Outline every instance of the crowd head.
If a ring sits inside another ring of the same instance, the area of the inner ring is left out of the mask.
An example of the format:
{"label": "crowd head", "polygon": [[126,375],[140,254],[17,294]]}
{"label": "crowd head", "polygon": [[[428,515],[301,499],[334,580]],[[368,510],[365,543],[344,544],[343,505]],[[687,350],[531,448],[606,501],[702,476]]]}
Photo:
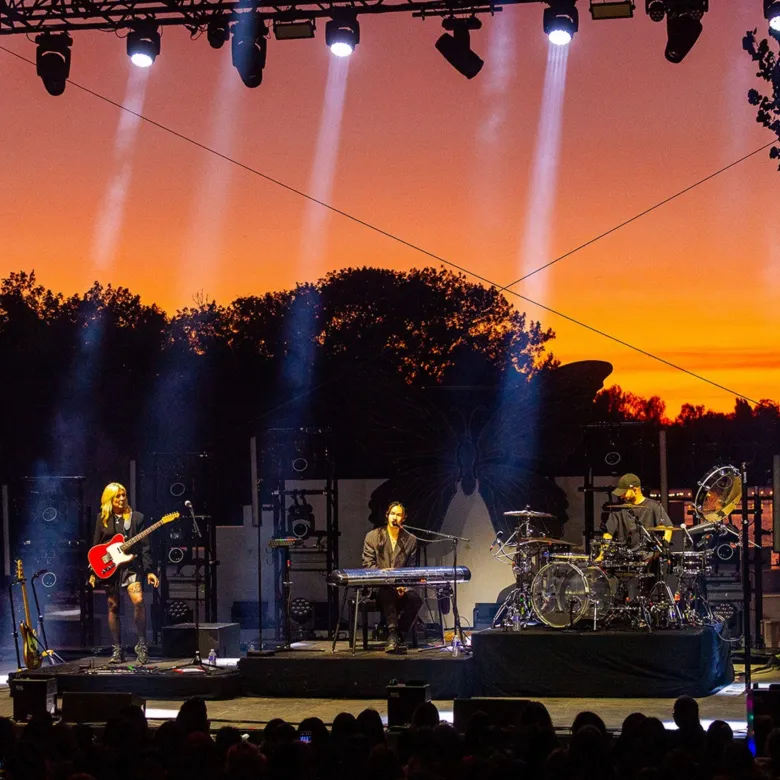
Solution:
{"label": "crowd head", "polygon": [[168,721],[151,731],[140,707],[128,707],[101,730],[55,722],[49,715],[34,717],[18,732],[10,721],[0,718],[0,761],[7,780],[780,780],[780,731],[768,718],[756,720],[756,757],[724,721],[716,720],[705,730],[700,723],[698,702],[687,696],[675,701],[671,714],[676,728],[668,730],[662,721],[635,711],[626,717],[619,732],[611,733],[597,712],[580,711],[567,730],[555,730],[548,710],[540,702],[526,702],[512,719],[498,721],[485,712],[477,711],[458,730],[440,719],[439,711],[431,701],[418,706],[406,728],[387,731],[377,710],[365,709],[356,716],[342,711],[329,727],[318,717],[307,717],[296,726],[279,718],[270,719],[263,729],[244,733],[232,725],[213,730],[204,699],[192,698],[183,703],[175,720]]}

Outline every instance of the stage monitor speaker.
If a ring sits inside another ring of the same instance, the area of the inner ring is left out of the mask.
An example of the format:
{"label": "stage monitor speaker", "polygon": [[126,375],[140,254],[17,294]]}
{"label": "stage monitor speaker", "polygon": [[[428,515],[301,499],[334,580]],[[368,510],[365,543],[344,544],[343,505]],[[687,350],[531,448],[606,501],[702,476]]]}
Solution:
{"label": "stage monitor speaker", "polygon": [[122,692],[87,692],[65,691],[62,697],[62,720],[69,723],[104,723],[118,716],[128,707],[132,705],[139,706],[145,711],[146,707],[146,701],[135,694]]}
{"label": "stage monitor speaker", "polygon": [[10,694],[13,700],[13,719],[18,722],[26,722],[34,716],[46,714],[54,715],[56,707],[57,682],[55,677],[40,677],[36,678],[14,677],[9,680]]}
{"label": "stage monitor speaker", "polygon": [[388,718],[388,727],[401,727],[411,725],[414,712],[420,704],[431,701],[430,685],[427,683],[410,681],[406,683],[392,683],[387,686]]}
{"label": "stage monitor speaker", "polygon": [[453,703],[453,726],[460,733],[464,733],[469,720],[476,712],[481,712],[488,716],[492,724],[497,726],[512,725],[516,723],[529,702],[527,699],[509,698],[473,697],[474,698],[456,698]]}
{"label": "stage monitor speaker", "polygon": [[491,626],[498,610],[504,600],[495,602],[481,602],[475,603],[473,610],[473,625],[475,629],[488,628]]}
{"label": "stage monitor speaker", "polygon": [[[206,659],[212,649],[216,651],[218,658],[237,658],[240,654],[240,627],[238,623],[200,623],[197,645],[202,659]],[[163,655],[168,658],[178,659],[194,657],[196,646],[196,632],[194,623],[182,623],[174,625],[164,626],[162,632]]]}

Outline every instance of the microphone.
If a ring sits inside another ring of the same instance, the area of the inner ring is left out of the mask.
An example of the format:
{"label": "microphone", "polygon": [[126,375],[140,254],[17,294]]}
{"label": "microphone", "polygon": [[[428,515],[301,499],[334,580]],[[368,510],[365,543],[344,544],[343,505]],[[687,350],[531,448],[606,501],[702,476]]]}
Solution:
{"label": "microphone", "polygon": [[184,502],[184,506],[189,509],[192,509],[192,503],[189,499]]}
{"label": "microphone", "polygon": [[495,547],[499,544],[501,539],[503,536],[503,531],[498,531],[495,538],[494,542],[491,544],[490,549],[489,551],[492,552]]}
{"label": "microphone", "polygon": [[47,569],[42,569],[38,571],[33,575],[32,580],[33,580],[39,577],[44,574],[48,573],[50,571]]}
{"label": "microphone", "polygon": [[685,522],[681,523],[679,527],[683,530],[687,538],[693,547],[694,541],[687,528]]}

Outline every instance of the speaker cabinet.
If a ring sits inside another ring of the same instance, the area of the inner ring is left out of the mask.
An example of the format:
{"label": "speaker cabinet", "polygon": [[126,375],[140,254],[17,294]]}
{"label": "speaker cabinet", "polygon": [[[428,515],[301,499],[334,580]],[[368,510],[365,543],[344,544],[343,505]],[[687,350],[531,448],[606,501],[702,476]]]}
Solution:
{"label": "speaker cabinet", "polygon": [[182,623],[163,627],[162,632],[163,655],[167,658],[184,658],[193,657],[197,646],[200,652],[202,659],[206,659],[211,649],[216,651],[218,658],[237,658],[240,654],[240,627],[238,623],[200,623],[196,641],[196,628],[194,623]]}
{"label": "speaker cabinet", "polygon": [[413,713],[420,704],[431,701],[430,684],[410,682],[408,683],[392,684],[387,686],[388,720],[388,727],[411,726]]}
{"label": "speaker cabinet", "polygon": [[13,700],[13,719],[18,722],[25,722],[37,715],[49,714],[54,715],[56,707],[57,682],[55,677],[40,677],[34,678],[14,677],[9,680],[10,694]]}

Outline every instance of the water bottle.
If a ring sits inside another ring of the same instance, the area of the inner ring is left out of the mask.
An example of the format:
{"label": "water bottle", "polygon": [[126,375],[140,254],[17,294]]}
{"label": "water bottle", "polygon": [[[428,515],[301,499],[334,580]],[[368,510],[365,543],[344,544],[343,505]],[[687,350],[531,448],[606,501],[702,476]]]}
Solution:
{"label": "water bottle", "polygon": [[459,658],[461,651],[461,644],[459,638],[456,633],[453,637],[452,644],[452,658]]}
{"label": "water bottle", "polygon": [[216,651],[213,647],[209,652],[208,657],[208,664],[212,666],[216,666],[217,656]]}

